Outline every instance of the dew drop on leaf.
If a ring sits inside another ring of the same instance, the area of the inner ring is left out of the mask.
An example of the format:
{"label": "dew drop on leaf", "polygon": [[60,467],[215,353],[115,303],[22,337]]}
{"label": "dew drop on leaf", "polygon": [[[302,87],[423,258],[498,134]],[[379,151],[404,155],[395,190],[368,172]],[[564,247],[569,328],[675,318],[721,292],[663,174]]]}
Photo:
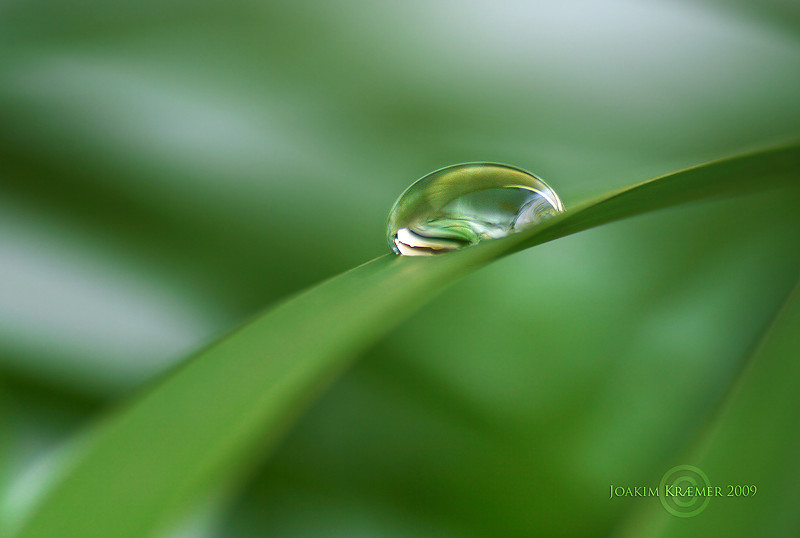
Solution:
{"label": "dew drop on leaf", "polygon": [[562,211],[563,206],[557,194],[546,183],[529,172],[508,165],[489,163],[467,163],[446,167],[431,173],[412,184],[395,202],[388,217],[388,241],[396,254],[418,256],[441,254],[490,239],[497,239],[533,226]]}

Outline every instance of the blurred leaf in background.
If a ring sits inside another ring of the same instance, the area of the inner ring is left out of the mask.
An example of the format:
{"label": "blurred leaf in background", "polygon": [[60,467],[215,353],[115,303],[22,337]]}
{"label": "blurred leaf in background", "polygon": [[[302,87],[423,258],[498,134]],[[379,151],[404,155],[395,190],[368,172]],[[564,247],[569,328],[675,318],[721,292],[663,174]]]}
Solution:
{"label": "blurred leaf in background", "polygon": [[[384,219],[393,199],[415,178],[445,164],[479,160],[505,162],[538,172],[558,191],[567,206],[592,195],[695,163],[800,138],[800,11],[794,2],[407,2],[403,4],[270,2],[59,2],[42,0],[0,3],[0,428],[0,521],[18,521],[58,460],[54,455],[81,426],[200,347],[275,301],[385,252]],[[310,411],[243,493],[198,521],[209,536],[605,535],[619,526],[634,505],[605,498],[609,484],[655,480],[702,435],[797,280],[800,259],[797,196],[769,193],[670,211],[586,232],[506,259],[456,285],[372,350]],[[711,503],[705,515],[723,514],[749,506]],[[735,535],[722,516],[717,532]],[[781,453],[766,442],[760,457]]]}

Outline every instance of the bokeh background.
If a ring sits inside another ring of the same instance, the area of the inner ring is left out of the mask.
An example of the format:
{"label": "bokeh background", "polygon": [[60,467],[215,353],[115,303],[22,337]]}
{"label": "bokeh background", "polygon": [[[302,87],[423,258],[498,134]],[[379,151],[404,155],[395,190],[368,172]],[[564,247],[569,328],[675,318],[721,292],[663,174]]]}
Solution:
{"label": "bokeh background", "polygon": [[[87,424],[205,344],[284,297],[386,252],[385,217],[396,196],[413,180],[441,166],[464,161],[502,161],[536,172],[555,188],[567,206],[608,190],[705,161],[800,138],[800,7],[796,2],[633,1],[473,1],[341,2],[14,0],[0,2],[0,529],[18,524],[59,462],[59,449]],[[299,422],[282,445],[240,490],[220,492],[167,532],[172,536],[220,537],[665,535],[795,535],[800,528],[796,432],[797,399],[764,409],[778,425],[728,443],[718,458],[698,456],[765,332],[796,282],[800,265],[798,195],[767,193],[671,210],[595,229],[517,254],[457,283],[372,349]],[[671,518],[654,499],[608,499],[610,485],[656,484],[666,469],[681,463],[701,464],[714,483],[755,483],[763,493],[758,498],[712,501],[704,513],[687,521]]]}

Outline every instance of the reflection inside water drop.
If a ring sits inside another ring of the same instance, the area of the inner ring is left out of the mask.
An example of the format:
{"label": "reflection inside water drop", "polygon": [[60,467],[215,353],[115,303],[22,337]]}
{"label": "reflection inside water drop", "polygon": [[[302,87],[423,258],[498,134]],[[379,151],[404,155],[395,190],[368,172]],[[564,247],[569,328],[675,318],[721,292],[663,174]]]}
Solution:
{"label": "reflection inside water drop", "polygon": [[398,254],[414,256],[439,254],[475,244],[486,239],[496,239],[535,225],[563,210],[563,205],[554,191],[544,182],[532,174],[510,166],[488,163],[470,163],[451,166],[435,171],[412,184],[396,201],[389,215],[388,226],[388,240],[393,250]]}

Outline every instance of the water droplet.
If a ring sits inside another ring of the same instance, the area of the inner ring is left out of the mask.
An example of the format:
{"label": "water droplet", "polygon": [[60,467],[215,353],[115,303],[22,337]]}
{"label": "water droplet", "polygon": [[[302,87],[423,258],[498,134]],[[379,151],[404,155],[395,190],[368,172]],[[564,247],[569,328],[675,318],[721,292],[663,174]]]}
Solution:
{"label": "water droplet", "polygon": [[467,163],[442,168],[416,181],[398,198],[391,210],[388,221],[388,242],[397,254],[416,256],[440,254],[475,244],[483,240],[500,238],[535,225],[564,210],[558,195],[542,180],[527,172],[507,165],[488,163]]}

